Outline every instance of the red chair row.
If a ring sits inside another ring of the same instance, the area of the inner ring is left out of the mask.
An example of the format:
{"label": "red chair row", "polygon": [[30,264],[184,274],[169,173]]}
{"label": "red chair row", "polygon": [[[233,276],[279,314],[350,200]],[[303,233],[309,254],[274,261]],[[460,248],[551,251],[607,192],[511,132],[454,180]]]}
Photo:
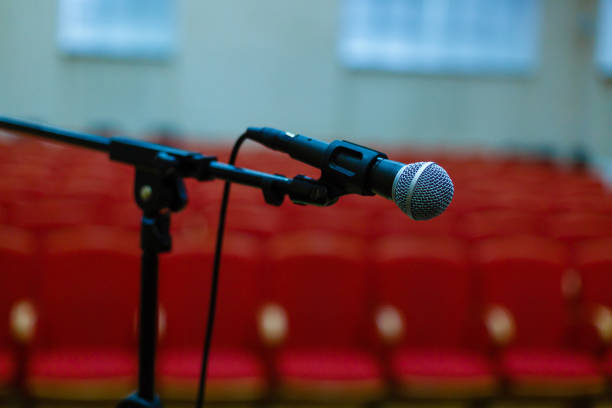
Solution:
{"label": "red chair row", "polygon": [[[566,166],[562,168],[555,163],[532,159],[520,154],[497,154],[493,152],[482,154],[471,152],[464,153],[453,151],[443,152],[439,149],[427,151],[411,149],[409,153],[404,146],[385,146],[380,149],[389,153],[391,159],[408,163],[426,159],[438,162],[457,174],[458,178],[469,180],[478,179],[482,180],[493,179],[501,174],[507,174],[524,183],[550,181],[551,177],[562,175],[566,180],[574,174],[588,172],[583,169],[577,169]],[[7,171],[11,166],[23,164],[30,168],[43,166],[56,168],[62,174],[69,174],[72,169],[76,167],[80,169],[94,162],[96,166],[108,164],[107,155],[57,143],[45,143],[37,139],[20,139],[15,143],[2,146],[7,153]],[[272,152],[256,144],[246,144],[239,155],[238,164],[253,167],[259,166],[263,171],[279,171],[286,168],[300,172],[303,167],[280,152]],[[231,148],[229,144],[218,145],[199,143],[189,143],[179,147],[209,155],[217,156],[221,160],[226,161]]]}
{"label": "red chair row", "polygon": [[[518,156],[488,154],[486,159],[476,154],[464,155],[457,153],[442,154],[438,151],[424,151],[407,154],[402,152],[403,148],[396,146],[383,149],[391,153],[391,159],[407,162],[426,160],[436,160],[448,170],[457,187],[456,191],[472,200],[477,193],[493,194],[502,192],[506,195],[525,195],[543,197],[553,204],[566,197],[579,197],[583,196],[602,197],[608,194],[604,185],[597,175],[583,169],[576,169],[525,159]],[[106,154],[33,140],[16,143],[7,149],[7,158],[0,166],[5,179],[0,184],[0,191],[16,190],[20,194],[27,195],[41,191],[45,195],[79,196],[104,192],[112,196],[118,186],[124,184],[128,193],[133,176],[131,167],[111,162]],[[289,158],[285,154],[247,145],[239,156],[238,165],[275,173],[283,173],[290,176],[300,173],[317,177],[319,171]],[[188,148],[206,153],[216,154],[220,160],[226,160],[231,146],[192,144]],[[609,199],[606,208],[610,209]]]}
{"label": "red chair row", "polygon": [[[369,243],[358,238],[314,231],[281,234],[263,244],[254,236],[229,234],[222,264],[218,312],[209,373],[210,397],[221,400],[253,400],[273,392],[291,399],[376,400],[393,391],[409,397],[435,397],[476,398],[498,394],[506,381],[510,392],[519,395],[591,395],[603,392],[605,379],[612,374],[612,359],[606,345],[612,334],[612,280],[606,275],[612,265],[611,240],[597,240],[581,244],[576,253],[575,272],[568,269],[567,253],[559,242],[537,237],[519,236],[484,240],[471,251],[460,241],[447,237],[419,237],[391,236]],[[83,227],[55,232],[45,239],[42,256],[35,258],[33,240],[22,230],[2,229],[2,315],[13,313],[13,327],[2,328],[1,380],[6,384],[22,365],[26,389],[36,398],[117,398],[135,386],[135,330],[139,272],[137,233],[106,227]],[[160,392],[171,399],[192,399],[195,394],[208,298],[212,244],[209,236],[188,232],[177,235],[174,254],[162,256],[160,279],[160,336],[157,373]],[[12,360],[15,339],[28,340],[25,361]]]}
{"label": "red chair row", "polygon": [[[375,238],[389,234],[430,235],[450,235],[472,242],[491,237],[516,234],[536,234],[557,239],[571,245],[586,239],[612,236],[612,213],[599,212],[591,210],[538,213],[519,209],[497,208],[481,209],[463,213],[454,212],[450,209],[439,217],[425,222],[414,222],[407,218],[392,202],[375,197],[354,196],[329,208],[309,206],[299,206],[287,203],[278,208],[264,204],[261,198],[259,203],[245,203],[234,197],[229,206],[227,227],[231,230],[254,233],[263,237],[268,237],[280,232],[307,230],[318,230],[345,233]],[[36,200],[10,202],[0,207],[0,223],[28,229],[43,234],[58,228],[88,224],[107,225],[138,229],[141,212],[134,203],[104,203],[82,199],[61,199],[45,198]],[[174,215],[172,221],[173,229],[177,231],[184,229],[210,231],[216,227],[219,210],[219,201],[211,201],[206,204],[191,203],[186,209]],[[241,186],[235,189],[238,194],[254,193],[253,190]]]}
{"label": "red chair row", "polygon": [[[557,183],[549,180],[546,184],[528,189],[523,188],[520,183],[505,176],[493,182],[477,181],[473,183],[467,183],[455,178],[455,174],[449,173],[455,185],[455,197],[449,211],[462,213],[485,209],[515,209],[530,212],[544,213],[550,211],[560,212],[574,210],[598,212],[609,212],[612,208],[612,194],[602,188],[592,190],[589,183],[594,181],[600,184],[599,180],[592,178],[586,178],[583,187],[572,186],[572,183],[561,180]],[[108,172],[101,168],[88,167],[78,171],[69,179],[59,178],[49,168],[42,168],[30,176],[20,173],[8,175],[0,182],[0,190],[3,203],[42,197],[75,199],[96,201],[103,204],[131,202],[133,172],[120,170]],[[193,203],[199,207],[219,200],[222,182],[216,181],[205,183],[188,180],[188,190]],[[263,202],[261,193],[253,188],[239,187],[233,191],[237,201],[252,204]],[[369,202],[360,201],[359,205],[365,208],[376,208],[378,203],[375,199]],[[317,172],[308,174],[314,177],[318,176]],[[346,197],[339,202],[346,201]],[[51,173],[54,177],[49,179]]]}

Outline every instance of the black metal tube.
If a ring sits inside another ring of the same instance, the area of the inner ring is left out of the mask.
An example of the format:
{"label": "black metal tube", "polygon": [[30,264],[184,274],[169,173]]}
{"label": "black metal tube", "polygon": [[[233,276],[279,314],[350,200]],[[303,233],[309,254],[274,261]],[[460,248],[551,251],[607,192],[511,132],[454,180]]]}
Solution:
{"label": "black metal tube", "polygon": [[70,131],[43,125],[0,116],[0,128],[12,132],[23,133],[27,135],[32,135],[80,146],[96,150],[105,151],[109,150],[110,139],[104,137],[88,134]]}
{"label": "black metal tube", "polygon": [[158,269],[158,252],[144,249],[142,254],[141,263],[141,285],[139,341],[139,371],[138,375],[139,381],[138,393],[141,398],[147,401],[154,401],[154,393],[155,354],[157,339],[157,313]]}
{"label": "black metal tube", "polygon": [[220,162],[214,161],[209,164],[209,172],[213,177],[241,184],[257,187],[261,187],[266,182],[271,182],[288,185],[291,184],[291,179],[281,175],[275,175],[248,169],[238,167]]}

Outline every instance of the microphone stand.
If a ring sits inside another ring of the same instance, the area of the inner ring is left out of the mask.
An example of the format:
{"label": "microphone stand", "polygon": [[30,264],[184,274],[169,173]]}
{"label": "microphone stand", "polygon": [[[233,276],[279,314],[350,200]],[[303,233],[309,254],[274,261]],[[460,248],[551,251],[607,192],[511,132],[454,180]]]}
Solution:
{"label": "microphone stand", "polygon": [[191,177],[201,181],[210,181],[216,178],[260,188],[267,203],[278,206],[287,194],[297,204],[332,205],[338,197],[330,192],[327,185],[308,177],[300,175],[290,179],[281,175],[273,175],[217,162],[215,157],[151,143],[123,138],[110,138],[74,132],[4,117],[0,117],[0,129],[21,135],[41,137],[108,153],[111,160],[132,165],[135,169],[134,197],[142,212],[140,235],[141,259],[140,315],[139,322],[138,389],[118,403],[118,408],[137,408],[162,407],[161,401],[154,388],[158,303],[158,261],[160,253],[170,252],[172,245],[170,227],[171,213],[179,211],[187,205],[188,200],[183,178]]}

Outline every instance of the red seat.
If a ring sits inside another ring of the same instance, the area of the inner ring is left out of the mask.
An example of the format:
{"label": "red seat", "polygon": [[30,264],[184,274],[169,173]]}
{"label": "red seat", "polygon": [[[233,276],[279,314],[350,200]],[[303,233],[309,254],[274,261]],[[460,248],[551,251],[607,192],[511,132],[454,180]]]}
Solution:
{"label": "red seat", "polygon": [[[263,363],[257,354],[258,341],[256,327],[257,310],[259,306],[259,290],[258,281],[261,277],[257,243],[254,238],[243,234],[228,233],[225,240],[220,272],[217,309],[208,375],[207,397],[218,400],[252,400],[261,397],[266,390],[266,380]],[[208,233],[197,234],[187,233],[176,237],[173,253],[162,257],[160,269],[160,302],[167,324],[160,342],[158,374],[162,395],[172,399],[191,400],[195,398],[200,371],[201,356],[209,298],[214,242]]]}
{"label": "red seat", "polygon": [[15,385],[21,379],[16,377],[23,369],[24,361],[18,357],[23,357],[22,350],[17,341],[26,341],[27,333],[24,333],[22,338],[15,337],[21,335],[15,331],[15,327],[11,324],[14,318],[13,314],[17,305],[25,301],[33,301],[35,295],[36,273],[38,266],[36,254],[36,247],[33,236],[24,230],[0,225],[0,317],[1,321],[0,330],[0,390],[4,390]]}
{"label": "red seat", "polygon": [[16,226],[28,229],[38,234],[45,234],[52,230],[60,228],[73,227],[86,224],[94,224],[98,220],[99,214],[97,210],[97,203],[88,201],[69,199],[48,198],[34,201],[23,201],[14,203],[11,207],[11,223]]}
{"label": "red seat", "polygon": [[573,248],[582,241],[592,239],[599,238],[612,237],[612,216],[590,212],[566,212],[568,213],[551,214],[545,221],[545,231],[547,235],[553,238],[564,242]]}
{"label": "red seat", "polygon": [[279,224],[278,232],[281,233],[303,231],[320,231],[326,233],[332,232],[353,235],[365,235],[372,225],[368,222],[370,215],[367,210],[346,206],[340,208],[341,204],[336,207],[299,206],[291,203],[287,203],[282,207],[281,220]]}
{"label": "red seat", "polygon": [[356,238],[321,232],[298,232],[276,236],[271,239],[267,250],[269,267],[264,279],[269,291],[269,301],[277,310],[278,325],[284,326],[282,332],[275,340],[277,345],[274,365],[281,390],[287,397],[312,400],[347,398],[366,400],[379,397],[383,391],[382,372],[374,355],[368,352],[372,343],[367,339],[372,332],[370,286],[365,259],[365,248],[363,242]]}
{"label": "red seat", "polygon": [[588,192],[582,193],[568,194],[567,192],[560,196],[556,196],[554,200],[551,200],[551,210],[561,213],[582,213],[586,212],[604,215],[610,211],[610,204],[608,196],[601,193]]}
{"label": "red seat", "polygon": [[40,292],[37,301],[39,319],[28,369],[27,383],[33,396],[66,399],[115,399],[125,395],[133,387],[136,373],[135,344],[136,314],[139,296],[138,286],[139,276],[138,236],[125,230],[108,227],[85,227],[67,229],[51,233],[45,241],[45,268],[41,272]]}
{"label": "red seat", "polygon": [[[380,393],[381,381],[381,372],[377,361],[373,359],[371,354],[361,349],[339,348],[324,348],[293,348],[282,351],[277,356],[276,365],[279,376],[282,380],[281,391],[286,393],[295,398],[312,399],[332,399],[340,397],[348,399],[371,399],[373,394]],[[310,394],[315,391],[315,395]]]}
{"label": "red seat", "polygon": [[603,386],[603,380],[591,355],[572,346],[570,339],[570,317],[568,304],[563,292],[564,275],[567,271],[567,258],[563,245],[555,241],[536,237],[524,236],[485,240],[477,247],[476,256],[480,276],[486,323],[492,337],[503,350],[500,358],[502,374],[508,379],[512,391],[517,394],[547,395],[590,394],[600,392]]}
{"label": "red seat", "polygon": [[[266,386],[265,381],[265,371],[261,360],[251,351],[235,348],[223,349],[218,347],[213,349],[209,357],[207,373],[207,399],[220,400],[250,400],[260,397]],[[197,384],[201,370],[202,352],[201,347],[194,345],[188,348],[174,350],[165,349],[160,353],[157,371],[160,375],[160,388],[165,398],[182,400],[195,398]]]}
{"label": "red seat", "polygon": [[28,373],[28,384],[30,389],[36,397],[55,399],[84,400],[113,400],[126,395],[135,387],[134,377],[136,368],[134,357],[135,352],[126,348],[117,348],[104,346],[94,347],[89,346],[81,348],[73,346],[65,348],[55,348],[34,352],[29,362]]}
{"label": "red seat", "polygon": [[[102,211],[108,205],[117,202],[128,201],[133,200],[133,182],[130,178],[123,180],[116,179],[113,174],[109,165],[100,166],[96,167],[91,165],[79,172],[56,183],[56,191],[50,192],[46,195],[53,197],[57,196],[77,200],[87,201],[98,205]],[[110,164],[110,159],[104,159]]]}
{"label": "red seat", "polygon": [[463,187],[459,181],[455,183],[455,191],[452,202],[449,206],[448,211],[459,215],[468,212],[508,209],[508,203],[497,194],[489,192],[484,192],[467,186]]}
{"label": "red seat", "polygon": [[[108,205],[105,212],[107,219],[107,224],[110,225],[135,231],[140,230],[141,219],[142,217],[142,211],[135,202],[126,201],[122,203],[113,203]],[[171,227],[175,225],[175,218],[173,215]]]}
{"label": "red seat", "polygon": [[407,237],[442,236],[451,234],[454,222],[454,218],[452,214],[448,213],[443,214],[431,220],[425,221],[414,221],[396,207],[379,214],[373,214],[375,218],[375,222],[371,222],[372,216],[366,220],[370,221],[365,223],[366,227],[366,233],[374,238],[379,238],[388,235],[392,235],[396,236],[403,235]]}
{"label": "red seat", "polygon": [[[245,233],[254,235],[261,239],[265,239],[277,233],[280,229],[280,212],[278,208],[264,204],[243,204],[237,202],[228,206],[226,222],[226,229],[230,232]],[[215,233],[216,231],[219,212],[218,208],[214,207],[205,210],[206,218],[214,228]]]}
{"label": "red seat", "polygon": [[610,272],[612,265],[612,237],[584,241],[578,246],[575,254],[576,266],[582,277],[582,292],[584,300],[612,306],[612,280],[610,280]]}
{"label": "red seat", "polygon": [[[16,202],[28,200],[35,200],[40,199],[43,195],[41,188],[40,189],[35,181],[31,183],[23,179],[11,179],[5,175],[5,177],[0,180],[0,203],[10,209],[14,204]],[[12,221],[9,218],[8,221]]]}
{"label": "red seat", "polygon": [[599,368],[594,362],[590,355],[571,350],[555,349],[517,349],[509,351],[503,355],[500,364],[501,370],[513,384],[520,385],[520,393],[542,393],[549,392],[553,394],[600,392],[602,388],[602,380]]}
{"label": "red seat", "polygon": [[314,350],[294,349],[281,352],[278,358],[279,371],[285,374],[289,380],[318,381],[334,380],[339,381],[378,381],[379,368],[368,354],[358,350],[338,350],[321,348]]}
{"label": "red seat", "polygon": [[495,386],[495,380],[490,361],[483,354],[466,349],[415,349],[405,348],[399,350],[394,357],[391,367],[393,377],[399,380],[404,392],[414,396],[441,397],[474,397],[486,395],[490,395]]}
{"label": "red seat", "polygon": [[[30,364],[31,368],[36,372],[37,376],[78,381],[111,377],[124,377],[129,380],[134,372],[132,353],[126,350],[103,347],[81,349],[77,347],[73,348],[59,349],[35,355]],[[32,378],[31,382],[36,382],[36,378]]]}
{"label": "red seat", "polygon": [[476,337],[470,333],[476,332],[476,323],[473,317],[476,305],[474,301],[475,293],[474,280],[468,265],[466,251],[461,242],[447,237],[406,237],[394,236],[378,241],[374,249],[376,256],[376,275],[378,279],[378,305],[377,324],[383,340],[390,344],[390,362],[393,378],[402,393],[413,396],[443,397],[476,397],[491,394],[497,386],[489,360],[474,346]]}
{"label": "red seat", "polygon": [[604,195],[606,188],[599,174],[586,170],[583,171],[576,169],[575,170],[562,175],[564,186],[563,191],[565,195],[573,195],[578,196],[583,195],[587,196],[600,195]]}
{"label": "red seat", "polygon": [[534,234],[538,232],[538,225],[539,217],[525,211],[509,210],[491,210],[487,211],[470,212],[466,214],[457,221],[456,232],[458,236],[471,241],[475,241],[483,239],[505,236],[520,234]]}
{"label": "red seat", "polygon": [[612,267],[612,238],[605,238],[586,241],[577,246],[575,257],[575,266],[581,278],[581,329],[581,343],[598,353],[604,353],[606,348],[612,349],[609,345],[612,341],[612,280],[610,274]]}

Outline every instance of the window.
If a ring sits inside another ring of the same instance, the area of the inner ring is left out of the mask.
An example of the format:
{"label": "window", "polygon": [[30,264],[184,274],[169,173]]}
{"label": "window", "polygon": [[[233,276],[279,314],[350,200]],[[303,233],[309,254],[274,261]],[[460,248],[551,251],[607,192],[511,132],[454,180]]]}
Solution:
{"label": "window", "polygon": [[339,55],[343,63],[351,68],[428,73],[518,73],[530,71],[535,66],[539,19],[539,0],[344,0],[341,7],[341,30],[339,40]]}
{"label": "window", "polygon": [[597,44],[596,57],[597,63],[601,70],[608,76],[612,76],[612,0],[600,0],[599,17],[599,24]]}
{"label": "window", "polygon": [[123,58],[165,59],[175,51],[175,13],[173,0],[59,0],[58,41],[61,50],[70,55]]}

